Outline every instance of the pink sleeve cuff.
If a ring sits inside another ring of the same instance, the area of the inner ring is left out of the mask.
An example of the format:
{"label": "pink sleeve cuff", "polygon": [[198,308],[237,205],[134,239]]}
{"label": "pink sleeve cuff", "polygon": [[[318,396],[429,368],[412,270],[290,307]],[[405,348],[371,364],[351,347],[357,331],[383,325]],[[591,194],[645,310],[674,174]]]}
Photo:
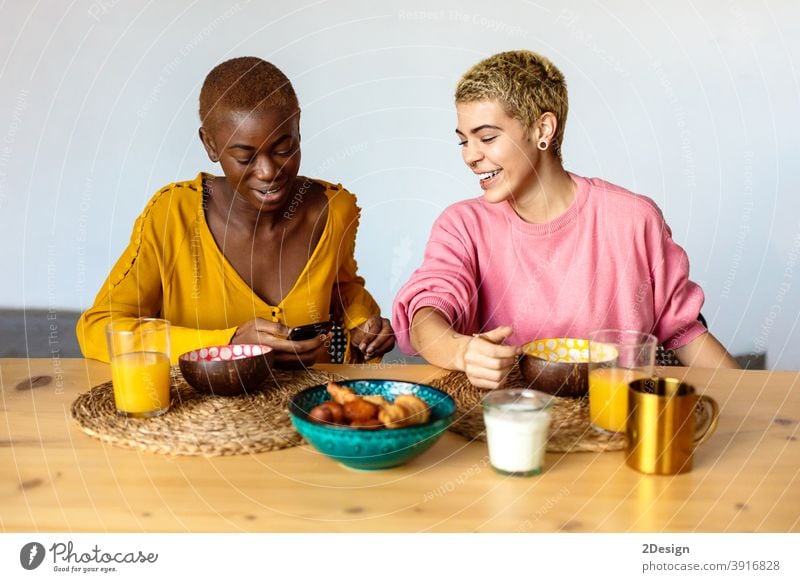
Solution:
{"label": "pink sleeve cuff", "polygon": [[433,293],[421,293],[412,297],[406,305],[399,301],[395,304],[393,312],[393,326],[398,346],[404,354],[417,355],[418,353],[411,344],[410,335],[410,327],[416,312],[425,307],[432,307],[441,312],[452,326],[456,318],[457,308],[441,295]]}

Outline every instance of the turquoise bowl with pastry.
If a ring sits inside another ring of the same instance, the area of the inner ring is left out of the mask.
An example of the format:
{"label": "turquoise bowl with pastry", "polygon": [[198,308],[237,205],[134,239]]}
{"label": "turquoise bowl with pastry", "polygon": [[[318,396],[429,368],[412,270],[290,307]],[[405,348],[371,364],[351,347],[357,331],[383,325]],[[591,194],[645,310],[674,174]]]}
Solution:
{"label": "turquoise bowl with pastry", "polygon": [[455,401],[446,393],[427,385],[403,381],[379,379],[361,379],[336,382],[359,395],[379,395],[391,403],[400,394],[410,394],[422,399],[430,409],[430,419],[424,424],[400,428],[367,429],[316,422],[309,417],[309,412],[317,406],[332,399],[325,384],[305,389],[291,398],[289,405],[290,418],[296,429],[316,450],[350,468],[362,470],[379,470],[399,466],[412,460],[433,446],[453,421],[456,409]]}

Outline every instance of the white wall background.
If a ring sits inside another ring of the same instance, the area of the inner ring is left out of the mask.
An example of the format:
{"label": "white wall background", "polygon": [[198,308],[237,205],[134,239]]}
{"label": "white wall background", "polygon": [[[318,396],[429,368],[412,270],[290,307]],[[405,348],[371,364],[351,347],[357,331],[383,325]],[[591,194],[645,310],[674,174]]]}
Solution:
{"label": "white wall background", "polygon": [[456,147],[452,93],[457,77],[478,59],[503,49],[528,48],[550,56],[567,76],[571,100],[565,147],[565,166],[579,174],[602,177],[652,197],[662,206],[676,240],[689,251],[693,278],[703,285],[707,299],[704,311],[713,331],[734,353],[767,350],[770,368],[800,370],[800,176],[796,170],[800,140],[800,7],[795,0],[676,2],[545,0],[504,2],[405,0],[392,6],[368,1],[138,2],[123,0],[37,1],[0,4],[0,307],[86,308],[128,239],[133,222],[152,193],[166,183],[213,170],[196,138],[198,89],[210,67],[233,56],[257,55],[277,63],[295,83],[303,108],[303,173],[343,183],[358,195],[363,211],[357,254],[367,285],[387,313],[396,291],[419,263],[432,221],[450,202],[480,194]]}

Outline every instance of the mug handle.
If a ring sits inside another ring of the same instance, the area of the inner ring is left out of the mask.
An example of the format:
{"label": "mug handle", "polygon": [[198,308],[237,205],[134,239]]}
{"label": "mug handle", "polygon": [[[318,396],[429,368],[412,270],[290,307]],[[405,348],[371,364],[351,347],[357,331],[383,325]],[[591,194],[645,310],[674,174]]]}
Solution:
{"label": "mug handle", "polygon": [[[715,431],[717,426],[719,415],[719,407],[716,401],[711,397],[704,395],[699,395],[695,411],[696,419],[701,421],[696,425],[695,430],[694,446],[697,446],[705,442]],[[705,410],[701,413],[701,408]]]}

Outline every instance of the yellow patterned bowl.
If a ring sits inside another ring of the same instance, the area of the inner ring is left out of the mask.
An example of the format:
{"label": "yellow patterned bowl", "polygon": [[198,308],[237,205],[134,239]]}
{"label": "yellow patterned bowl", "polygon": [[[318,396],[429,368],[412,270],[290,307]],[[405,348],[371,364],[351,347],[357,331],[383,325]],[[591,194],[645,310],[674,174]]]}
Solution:
{"label": "yellow patterned bowl", "polygon": [[571,338],[547,338],[530,341],[523,346],[523,354],[520,360],[520,369],[524,378],[532,388],[551,394],[564,397],[584,397],[588,391],[589,340],[585,339]]}

